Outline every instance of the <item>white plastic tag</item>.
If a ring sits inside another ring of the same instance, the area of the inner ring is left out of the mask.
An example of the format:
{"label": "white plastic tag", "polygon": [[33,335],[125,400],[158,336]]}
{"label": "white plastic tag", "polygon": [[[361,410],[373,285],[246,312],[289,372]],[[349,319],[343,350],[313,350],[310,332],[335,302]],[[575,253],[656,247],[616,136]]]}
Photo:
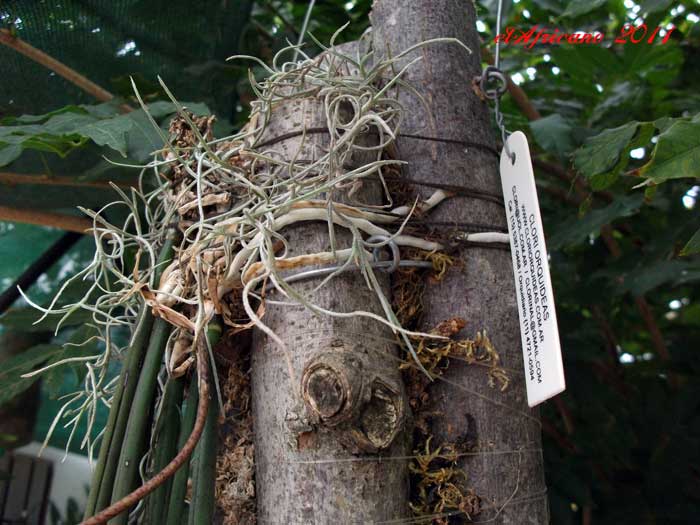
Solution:
{"label": "white plastic tag", "polygon": [[513,162],[506,153],[506,148],[501,152],[500,169],[507,217],[519,315],[528,403],[531,408],[565,390],[565,382],[559,336],[547,254],[532,165],[526,136],[519,130],[509,136],[507,143],[509,152],[515,155]]}

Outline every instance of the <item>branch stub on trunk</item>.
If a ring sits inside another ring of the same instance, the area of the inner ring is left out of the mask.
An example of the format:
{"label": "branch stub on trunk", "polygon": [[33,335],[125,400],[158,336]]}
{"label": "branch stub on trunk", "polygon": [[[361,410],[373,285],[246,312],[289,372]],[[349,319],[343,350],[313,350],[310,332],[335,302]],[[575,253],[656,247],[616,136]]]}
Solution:
{"label": "branch stub on trunk", "polygon": [[342,439],[350,449],[375,452],[389,447],[403,426],[405,418],[405,407],[400,388],[391,386],[391,381],[383,377],[380,372],[372,370],[361,356],[367,355],[352,349],[341,343],[332,345],[332,351],[324,351],[311,358],[304,369],[301,381],[301,392],[308,411],[317,424],[329,427],[340,427],[346,439]]}

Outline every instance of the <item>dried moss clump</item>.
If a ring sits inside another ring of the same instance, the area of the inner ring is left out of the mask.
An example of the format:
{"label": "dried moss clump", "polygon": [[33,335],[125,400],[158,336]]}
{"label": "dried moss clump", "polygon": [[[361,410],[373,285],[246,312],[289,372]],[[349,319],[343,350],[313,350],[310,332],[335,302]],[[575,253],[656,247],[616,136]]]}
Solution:
{"label": "dried moss clump", "polygon": [[223,397],[226,401],[223,408],[223,416],[220,420],[219,433],[222,438],[217,457],[215,495],[218,513],[222,516],[222,525],[252,525],[256,524],[255,473],[253,433],[253,423],[250,402],[249,354],[240,352],[239,345],[229,344],[230,353],[227,357],[230,363],[221,383]]}
{"label": "dried moss clump", "polygon": [[[480,500],[472,489],[463,487],[467,477],[457,464],[461,451],[457,444],[448,444],[431,449],[431,438],[427,438],[422,449],[414,451],[416,455],[409,467],[415,482],[414,488],[415,496],[410,503],[411,508],[417,516],[433,517],[432,522],[439,525],[446,525],[451,523],[462,522],[465,518],[469,520],[480,513]],[[463,442],[462,447],[467,448],[467,444]]]}
{"label": "dried moss clump", "polygon": [[[472,453],[476,444],[469,430],[455,442],[433,446],[430,421],[435,414],[425,411],[425,406],[430,394],[429,390],[432,383],[411,361],[407,351],[401,367],[407,387],[409,402],[414,414],[414,456],[409,466],[411,473],[411,509],[416,516],[440,525],[462,523],[481,513],[479,496],[469,486],[466,472],[459,466],[458,461],[461,456]],[[455,337],[466,325],[466,320],[459,318],[452,318],[442,322],[429,332],[432,337],[412,337],[411,341],[419,362],[434,378],[439,379],[446,372],[452,360],[458,360],[470,365],[486,367],[490,387],[503,391],[508,387],[509,377],[500,363],[500,357],[485,332],[478,332],[473,339]],[[455,261],[450,255],[443,252],[423,252],[416,250],[411,253],[411,258],[433,261],[432,271],[409,268],[397,270],[393,283],[393,307],[403,326],[415,329],[419,323],[423,310],[422,299],[428,279],[440,281]]]}

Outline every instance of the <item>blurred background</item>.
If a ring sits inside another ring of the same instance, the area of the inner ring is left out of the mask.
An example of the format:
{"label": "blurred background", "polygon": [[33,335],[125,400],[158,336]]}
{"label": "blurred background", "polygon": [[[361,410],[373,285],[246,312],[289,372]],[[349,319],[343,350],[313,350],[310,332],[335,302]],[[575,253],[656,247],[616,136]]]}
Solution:
{"label": "blurred background", "polygon": [[[699,237],[700,95],[700,1],[522,0],[504,2],[505,25],[528,29],[535,25],[568,31],[599,31],[605,34],[603,45],[504,46],[502,68],[513,80],[504,101],[506,127],[526,131],[532,146],[554,281],[568,390],[542,408],[546,469],[553,524],[675,524],[700,522],[700,366]],[[63,358],[90,355],[95,345],[65,350],[63,343],[86,338],[85,319],[75,315],[57,331],[52,319],[33,324],[39,316],[15,290],[19,283],[33,303],[46,304],[63,283],[94,257],[93,238],[64,230],[80,213],[75,206],[97,209],[115,198],[107,179],[126,185],[136,179],[136,171],[107,162],[142,163],[161,141],[141,110],[125,113],[125,105],[138,108],[129,77],[149,104],[162,101],[154,115],[164,128],[175,111],[158,82],[159,75],[176,97],[195,112],[217,114],[216,136],[224,136],[244,123],[252,95],[248,83],[248,64],[226,62],[228,55],[250,54],[269,62],[278,50],[297,39],[310,3],[279,0],[167,0],[26,0],[0,2],[0,216],[0,447],[6,452],[0,461],[0,509],[5,523],[37,523],[45,491],[51,491],[46,523],[77,523],[90,481],[86,449],[80,448],[85,426],[56,427],[42,461],[34,458],[65,396],[81,386],[85,370],[78,361],[53,369],[47,376],[18,379],[19,375]],[[371,0],[318,0],[313,6],[307,29],[322,43],[349,21],[338,42],[356,39],[367,29]],[[15,37],[81,74],[117,98],[105,103],[43,65],[41,55],[18,51]],[[493,54],[496,1],[476,1],[485,60]],[[38,506],[29,516],[12,506],[10,476],[24,475]],[[639,44],[612,42],[629,23],[648,26]],[[96,433],[106,418],[106,407],[93,425]],[[79,298],[80,286],[68,292]],[[639,169],[654,160],[654,169]]]}

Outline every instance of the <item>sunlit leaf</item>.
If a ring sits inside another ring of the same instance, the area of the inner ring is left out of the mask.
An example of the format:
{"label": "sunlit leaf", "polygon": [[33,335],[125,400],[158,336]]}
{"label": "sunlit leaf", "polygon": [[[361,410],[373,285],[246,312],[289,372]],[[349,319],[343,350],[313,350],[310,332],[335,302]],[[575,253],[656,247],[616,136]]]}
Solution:
{"label": "sunlit leaf", "polygon": [[581,173],[588,177],[604,173],[610,170],[619,162],[621,153],[630,142],[637,132],[639,126],[639,122],[631,122],[622,126],[604,131],[587,140],[583,146],[577,150],[574,156],[574,165]]}
{"label": "sunlit leaf", "polygon": [[674,123],[658,136],[658,142],[651,159],[640,171],[641,175],[657,184],[671,179],[682,178],[698,178],[700,174],[697,169],[700,164],[700,120],[680,120]]}
{"label": "sunlit leaf", "polygon": [[634,121],[619,127],[606,130],[590,138],[574,154],[574,165],[579,172],[589,179],[594,190],[601,190],[607,188],[615,182],[620,172],[625,169],[629,162],[629,154],[632,149],[646,145],[653,135],[654,127],[651,123],[641,123]]}

